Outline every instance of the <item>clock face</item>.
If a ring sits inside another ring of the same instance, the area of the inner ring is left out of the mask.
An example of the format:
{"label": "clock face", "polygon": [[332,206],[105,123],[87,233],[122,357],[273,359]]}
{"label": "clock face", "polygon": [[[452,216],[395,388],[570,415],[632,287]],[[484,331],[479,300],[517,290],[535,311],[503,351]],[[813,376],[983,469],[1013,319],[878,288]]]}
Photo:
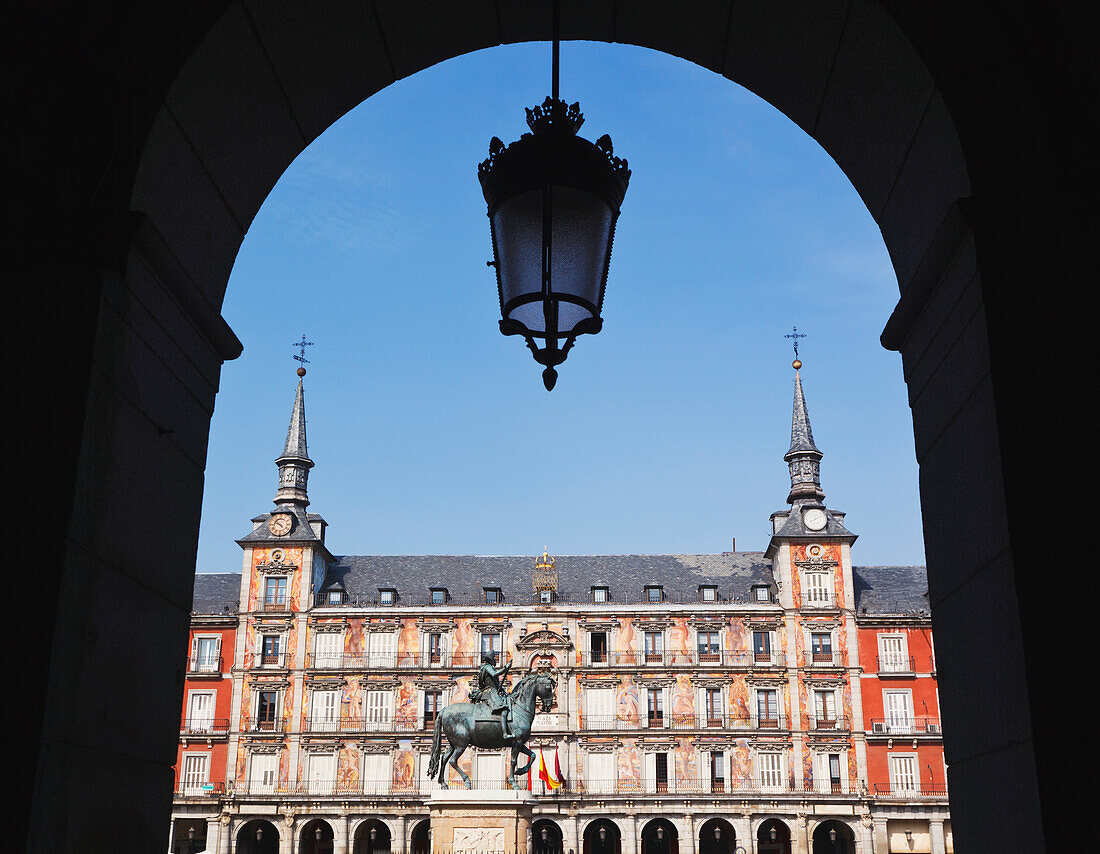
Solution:
{"label": "clock face", "polygon": [[282,536],[289,532],[292,522],[291,517],[287,514],[276,514],[269,519],[268,526],[272,534],[276,536]]}
{"label": "clock face", "polygon": [[816,531],[823,529],[827,522],[827,516],[822,510],[814,508],[806,511],[803,518],[804,524],[808,529]]}

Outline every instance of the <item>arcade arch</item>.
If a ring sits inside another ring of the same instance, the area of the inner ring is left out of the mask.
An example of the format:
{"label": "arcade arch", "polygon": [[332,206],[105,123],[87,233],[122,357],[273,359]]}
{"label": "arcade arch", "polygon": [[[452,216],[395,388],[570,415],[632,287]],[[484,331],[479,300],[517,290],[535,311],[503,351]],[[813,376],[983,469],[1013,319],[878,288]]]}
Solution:
{"label": "arcade arch", "polygon": [[299,831],[298,846],[298,854],[333,854],[335,843],[335,836],[333,826],[327,821],[319,818],[305,822]]}
{"label": "arcade arch", "polygon": [[737,844],[735,829],[730,822],[725,819],[716,817],[705,821],[700,828],[698,834],[699,854],[734,854]]}
{"label": "arcade arch", "polygon": [[620,830],[615,821],[607,817],[602,817],[591,820],[586,826],[583,832],[582,854],[621,854],[622,848],[622,839]]}
{"label": "arcade arch", "polygon": [[236,839],[235,854],[280,854],[281,850],[280,832],[276,825],[265,819],[253,819],[240,826],[235,835]]}
{"label": "arcade arch", "polygon": [[531,824],[531,834],[533,854],[564,854],[563,834],[561,828],[555,821],[545,818],[538,818]]}
{"label": "arcade arch", "polygon": [[791,834],[789,826],[782,820],[777,818],[769,818],[762,821],[759,825],[756,832],[757,848],[757,854],[791,854]]}
{"label": "arcade arch", "polygon": [[812,854],[855,854],[855,836],[853,830],[844,822],[833,819],[829,819],[818,824],[814,829],[812,835]]}
{"label": "arcade arch", "polygon": [[376,818],[368,818],[361,821],[356,827],[353,834],[353,854],[388,854],[392,848],[391,832],[388,826],[383,820]]}
{"label": "arcade arch", "polygon": [[640,836],[641,849],[640,854],[679,854],[679,836],[676,826],[669,820],[665,818],[656,818],[647,822],[642,828]]}

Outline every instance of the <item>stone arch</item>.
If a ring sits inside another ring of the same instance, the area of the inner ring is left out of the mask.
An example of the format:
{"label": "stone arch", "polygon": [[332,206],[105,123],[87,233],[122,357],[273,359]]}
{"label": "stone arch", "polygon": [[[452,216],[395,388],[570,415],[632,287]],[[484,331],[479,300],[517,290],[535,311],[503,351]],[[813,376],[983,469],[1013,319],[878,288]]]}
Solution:
{"label": "stone arch", "polygon": [[555,820],[545,817],[538,817],[531,824],[531,838],[533,854],[564,854],[564,837],[562,828]]}
{"label": "stone arch", "polygon": [[394,847],[393,829],[390,822],[384,816],[368,816],[357,821],[353,827],[351,839],[351,854],[389,854]]}
{"label": "stone arch", "polygon": [[234,854],[279,854],[282,850],[282,833],[277,823],[271,822],[264,818],[255,818],[245,821],[236,828],[233,835]]}
{"label": "stone arch", "polygon": [[303,822],[298,832],[298,854],[333,854],[335,847],[335,829],[328,819],[318,817],[307,820]]}
{"label": "stone arch", "polygon": [[791,854],[792,848],[792,829],[785,819],[772,816],[767,816],[758,821],[754,831],[755,843],[758,854]]}
{"label": "stone arch", "polygon": [[[12,243],[39,289],[24,288],[29,317],[54,317],[54,340],[43,362],[50,384],[25,383],[22,412],[49,412],[50,429],[24,443],[18,492],[37,511],[26,536],[49,546],[41,569],[48,590],[87,589],[150,613],[156,634],[112,637],[103,615],[51,595],[42,624],[62,626],[22,662],[30,693],[19,713],[51,762],[90,782],[81,793],[39,785],[22,826],[34,826],[32,850],[86,849],[119,800],[135,807],[111,826],[133,851],[159,847],[168,825],[157,786],[165,768],[142,770],[141,757],[160,754],[177,711],[171,691],[133,699],[132,715],[161,722],[141,745],[114,720],[88,731],[85,746],[67,746],[66,729],[82,710],[54,707],[44,719],[46,687],[129,659],[150,672],[180,644],[188,608],[209,418],[221,363],[241,347],[217,312],[242,233],[284,166],[335,118],[384,85],[448,57],[495,44],[548,38],[546,3],[280,4],[277,15],[261,3],[217,1],[138,21],[106,11],[13,22],[13,31],[72,50],[70,79],[41,103],[64,103],[24,149],[29,216]],[[676,55],[740,82],[779,108],[822,144],[849,176],[883,231],[903,293],[883,341],[904,354],[917,440],[932,604],[939,657],[957,666],[939,674],[946,732],[952,733],[952,804],[961,845],[1002,833],[1002,846],[1041,846],[1042,827],[1072,826],[1074,793],[1058,770],[1057,721],[1043,699],[1072,679],[1072,664],[1023,653],[1041,649],[1054,625],[1042,606],[1045,579],[1015,568],[1042,564],[1059,517],[1041,496],[1073,494],[1077,444],[1062,424],[1084,423],[1086,397],[1061,394],[1087,384],[1085,315],[1073,309],[1094,267],[1088,218],[1096,166],[1077,117],[1096,101],[1087,76],[1087,35],[1066,2],[1050,3],[1050,15],[965,10],[947,0],[915,4],[871,1],[671,4],[644,0],[629,4],[580,4],[563,12],[563,37],[637,44]],[[146,320],[169,339],[163,350],[147,339],[128,352],[122,331],[140,319],[122,304],[143,289],[163,299]],[[142,544],[105,541],[95,519],[169,545],[153,575]],[[64,668],[50,664],[90,631],[105,641]],[[125,763],[92,754],[102,745],[134,743]],[[13,348],[35,351],[40,330],[23,323]],[[991,805],[984,794],[1008,777],[1021,783]],[[42,72],[55,54],[32,49],[20,58]],[[961,614],[982,614],[983,631],[955,631]],[[60,137],[83,140],[67,158],[55,153]],[[1039,785],[1034,743],[1052,770]],[[169,492],[149,472],[164,472],[177,483]],[[60,298],[70,305],[65,319],[50,310]],[[980,56],[966,33],[983,32]],[[179,406],[190,393],[195,412]],[[166,395],[145,394],[165,382]]]}
{"label": "stone arch", "polygon": [[[810,831],[811,847],[812,854],[854,854],[855,850],[856,838],[855,830],[846,822],[839,819],[827,819],[817,823]],[[831,832],[835,833],[834,839]]]}
{"label": "stone arch", "polygon": [[731,822],[722,817],[714,816],[703,821],[699,826],[697,836],[699,854],[733,854],[738,844],[735,829]]}
{"label": "stone arch", "polygon": [[582,854],[619,854],[622,850],[622,831],[617,822],[608,816],[595,816],[582,825],[582,833],[581,848]]}
{"label": "stone arch", "polygon": [[680,833],[679,829],[673,821],[664,817],[654,817],[645,822],[639,834],[640,854],[679,854],[679,841]]}
{"label": "stone arch", "polygon": [[411,854],[430,854],[430,821],[426,818],[415,822],[410,828],[409,832],[408,849]]}

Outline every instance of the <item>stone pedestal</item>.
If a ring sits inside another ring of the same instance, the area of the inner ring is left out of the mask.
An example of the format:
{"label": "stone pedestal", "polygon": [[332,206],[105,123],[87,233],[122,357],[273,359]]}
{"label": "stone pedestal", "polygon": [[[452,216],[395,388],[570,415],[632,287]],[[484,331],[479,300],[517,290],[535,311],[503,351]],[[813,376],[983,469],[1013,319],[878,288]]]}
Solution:
{"label": "stone pedestal", "polygon": [[532,809],[535,799],[530,792],[507,790],[461,790],[441,790],[432,794],[427,801],[431,825],[431,854],[513,854],[528,854]]}

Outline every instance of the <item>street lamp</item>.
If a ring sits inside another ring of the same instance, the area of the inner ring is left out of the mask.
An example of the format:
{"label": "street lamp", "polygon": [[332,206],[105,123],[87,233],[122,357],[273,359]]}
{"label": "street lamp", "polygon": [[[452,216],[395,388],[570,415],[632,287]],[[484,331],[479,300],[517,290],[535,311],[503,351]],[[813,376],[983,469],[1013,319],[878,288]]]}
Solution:
{"label": "street lamp", "polygon": [[491,139],[488,158],[479,165],[478,174],[488,209],[496,274],[501,314],[499,325],[503,335],[521,335],[538,363],[544,365],[543,384],[550,391],[558,379],[555,366],[563,362],[579,334],[597,334],[602,327],[601,312],[615,227],[630,175],[627,161],[614,156],[611,138],[606,134],[593,143],[576,135],[584,120],[578,103],[568,105],[558,97],[559,59],[558,2],[553,7],[552,93],[541,105],[526,110],[530,132],[507,146],[497,137]]}

